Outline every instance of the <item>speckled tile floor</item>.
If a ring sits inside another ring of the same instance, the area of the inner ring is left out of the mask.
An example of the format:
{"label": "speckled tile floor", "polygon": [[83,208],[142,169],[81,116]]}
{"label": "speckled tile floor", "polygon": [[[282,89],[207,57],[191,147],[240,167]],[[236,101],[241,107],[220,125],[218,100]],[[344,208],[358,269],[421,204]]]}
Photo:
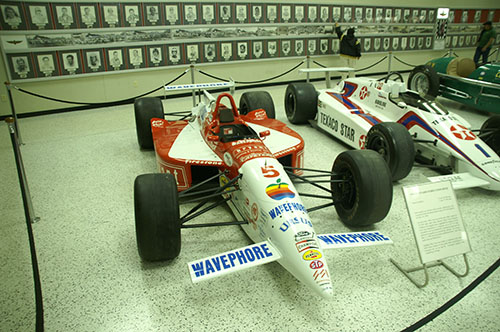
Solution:
{"label": "speckled tile floor", "polygon": [[[133,209],[133,181],[137,175],[156,171],[154,152],[139,151],[136,140],[133,106],[117,107],[21,119],[20,126],[25,144],[22,150],[36,214],[43,219],[34,226],[44,299],[46,331],[398,331],[412,324],[449,300],[498,259],[500,252],[499,234],[500,193],[476,189],[467,189],[456,192],[473,250],[469,255],[471,273],[461,280],[441,268],[430,269],[430,284],[424,289],[417,289],[388,260],[392,258],[409,268],[418,264],[418,257],[401,189],[405,185],[426,182],[426,176],[436,175],[431,169],[415,168],[408,177],[394,185],[394,201],[388,217],[374,228],[392,236],[395,245],[327,252],[335,293],[333,300],[327,301],[311,295],[308,290],[276,262],[195,285],[191,283],[186,262],[250,244],[249,240],[239,226],[182,231],[182,250],[180,256],[171,262],[155,264],[141,264],[136,248]],[[6,126],[3,122],[0,126],[0,191],[2,208],[0,212],[0,331],[33,331],[35,318],[31,269],[28,242],[14,160]],[[459,303],[424,327],[421,331],[498,331],[500,307],[500,274],[498,270]],[[335,157],[347,147],[308,126],[292,126],[306,141],[305,166],[330,169]],[[317,233],[343,232],[349,230],[339,221],[333,207],[310,213]],[[456,111],[477,127],[488,117],[442,99],[446,106]],[[273,95],[278,119],[287,122],[283,108],[284,86],[265,88]],[[204,215],[205,220],[232,220],[229,209],[221,208]],[[168,109],[190,109],[191,98],[166,101]],[[461,258],[450,258],[449,264],[463,270]]]}

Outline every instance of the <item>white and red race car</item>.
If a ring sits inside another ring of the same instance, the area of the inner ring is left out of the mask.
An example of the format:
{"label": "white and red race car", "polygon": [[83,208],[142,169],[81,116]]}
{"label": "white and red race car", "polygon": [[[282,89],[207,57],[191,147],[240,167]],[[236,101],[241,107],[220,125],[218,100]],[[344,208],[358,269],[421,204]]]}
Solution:
{"label": "white and red race car", "polygon": [[382,154],[386,160],[391,171],[393,180],[398,180],[407,176],[411,169],[415,160],[445,173],[459,173],[430,178],[430,181],[451,180],[455,189],[471,187],[480,187],[491,190],[500,190],[500,116],[496,115],[488,119],[476,135],[468,122],[458,115],[448,111],[436,100],[423,97],[417,93],[407,89],[400,74],[394,73],[398,75],[402,82],[389,80],[389,76],[382,80],[361,77],[342,80],[336,87],[318,91],[310,83],[296,83],[288,85],[285,95],[285,108],[288,120],[295,124],[310,122],[315,126],[356,149],[372,149]]}
{"label": "white and red race car", "polygon": [[[335,204],[341,220],[348,225],[361,226],[381,221],[388,213],[392,200],[392,183],[389,169],[381,156],[373,151],[345,151],[336,158],[332,170],[319,173],[327,179],[319,182],[317,175],[308,178],[304,173],[311,171],[302,168],[304,143],[301,137],[283,123],[274,119],[274,103],[267,92],[251,92],[243,95],[238,110],[231,95],[223,92],[216,100],[204,90],[204,100],[185,115],[183,120],[165,121],[161,100],[154,98],[136,99],[135,110],[138,140],[142,148],[154,147],[160,173],[139,175],[134,182],[134,198],[137,242],[140,256],[145,261],[169,260],[178,256],[181,250],[181,228],[240,225],[255,244],[188,263],[192,281],[196,282],[276,260],[298,279],[323,297],[332,297],[332,287],[324,249],[333,248],[384,244],[393,242],[386,236],[376,231],[318,235],[314,230],[309,214],[289,176],[311,183],[326,192],[329,203],[308,209],[310,211]],[[236,221],[192,224],[187,222],[225,202],[235,215]],[[180,215],[179,202],[193,205],[184,216]],[[320,182],[331,183],[328,187],[323,187]]]}

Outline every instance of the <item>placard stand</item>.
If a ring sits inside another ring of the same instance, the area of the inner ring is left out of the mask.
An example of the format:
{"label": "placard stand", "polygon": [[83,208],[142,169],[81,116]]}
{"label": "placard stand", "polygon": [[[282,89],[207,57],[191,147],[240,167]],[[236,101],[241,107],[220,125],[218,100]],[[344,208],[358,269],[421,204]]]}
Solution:
{"label": "placard stand", "polygon": [[[466,253],[471,250],[467,234],[465,230],[454,192],[450,181],[445,181],[404,187],[403,192],[418,250],[421,266],[409,269],[405,269],[391,258],[390,260],[417,288],[424,288],[429,282],[428,268],[442,266],[459,278],[467,276],[470,270]],[[441,259],[458,255],[463,255],[465,266],[465,273],[459,273]],[[418,282],[410,273],[423,270],[425,278],[423,283]]]}

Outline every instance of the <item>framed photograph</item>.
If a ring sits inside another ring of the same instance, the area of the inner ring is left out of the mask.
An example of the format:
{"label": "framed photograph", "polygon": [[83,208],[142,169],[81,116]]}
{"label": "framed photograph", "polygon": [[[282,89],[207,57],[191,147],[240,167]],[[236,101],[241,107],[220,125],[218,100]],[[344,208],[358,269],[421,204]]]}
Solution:
{"label": "framed photograph", "polygon": [[198,4],[194,3],[186,3],[188,4],[184,4],[184,24],[199,24],[200,20],[199,21]]}
{"label": "framed photograph", "polygon": [[418,37],[417,41],[417,45],[418,49],[423,49],[424,45],[424,37]]}
{"label": "framed photograph", "polygon": [[59,53],[59,60],[62,65],[62,75],[73,75],[82,73],[82,63],[80,57],[80,51],[64,51]]}
{"label": "framed photograph", "polygon": [[264,22],[263,9],[263,5],[261,4],[252,4],[251,7],[251,23],[262,23]]}
{"label": "framed photograph", "polygon": [[407,50],[408,44],[408,38],[406,37],[401,37],[401,41],[400,46],[401,46],[401,50]]}
{"label": "framed photograph", "polygon": [[124,25],[127,27],[131,27],[142,26],[142,22],[141,5],[140,3],[127,3],[122,5],[124,21]]}
{"label": "framed photograph", "polygon": [[366,37],[361,40],[363,41],[360,41],[362,50],[361,49],[362,53],[366,53],[371,52],[371,39],[370,37]]}
{"label": "framed photograph", "polygon": [[287,57],[293,55],[292,48],[292,44],[291,40],[281,40],[280,45],[281,43],[281,47],[280,56],[283,57]]}
{"label": "framed photograph", "polygon": [[384,37],[383,39],[382,50],[385,52],[390,50],[391,48],[391,37]]}
{"label": "framed photograph", "polygon": [[335,38],[332,40],[331,50],[333,54],[337,54],[339,53],[340,43],[339,39]]}
{"label": "framed photograph", "polygon": [[170,3],[165,5],[165,21],[167,25],[180,25],[180,14],[179,16],[180,11],[179,4],[170,4]]}
{"label": "framed photograph", "polygon": [[37,77],[47,77],[58,76],[59,74],[57,63],[57,56],[55,51],[51,52],[35,53],[34,56],[35,62],[35,66],[37,73]]}
{"label": "framed photograph", "polygon": [[386,8],[385,11],[385,23],[392,23],[393,18],[392,9],[393,8]]}
{"label": "framed photograph", "polygon": [[248,21],[247,5],[245,4],[236,4],[236,22],[239,23],[247,23]]}
{"label": "framed photograph", "polygon": [[[432,47],[432,38],[431,36],[427,36],[425,39],[425,48],[427,49],[431,49]],[[463,44],[463,39],[462,41],[462,46]],[[466,46],[468,45],[463,45]],[[462,37],[464,37],[463,35]]]}
{"label": "framed photograph", "polygon": [[28,11],[28,15],[30,19],[30,28],[33,30],[39,30],[52,29],[52,21],[48,4],[44,3],[37,3],[35,4],[30,4],[27,6]]}
{"label": "framed photograph", "polygon": [[375,11],[375,18],[374,22],[377,23],[383,23],[384,21],[383,8],[376,8]]}
{"label": "framed photograph", "polygon": [[304,12],[305,14],[305,6],[301,4],[299,5],[294,5],[294,22],[299,23],[304,22],[305,17]]}
{"label": "framed photograph", "polygon": [[415,23],[420,23],[419,9],[413,9],[412,12],[412,22]]}
{"label": "framed photograph", "polygon": [[220,56],[222,61],[229,61],[233,60],[233,43],[231,42],[221,42],[220,45]]}
{"label": "framed photograph", "polygon": [[31,53],[17,53],[15,54],[7,54],[8,63],[12,80],[20,79],[26,79],[35,77],[34,69],[31,59]]}
{"label": "framed photograph", "polygon": [[103,27],[110,27],[112,28],[121,26],[121,19],[120,14],[119,5],[112,3],[102,3],[101,6],[102,21]]}
{"label": "framed photograph", "polygon": [[454,10],[450,10],[449,12],[448,21],[451,23],[456,23],[455,20],[455,12]]}
{"label": "framed photograph", "polygon": [[164,49],[163,45],[150,45],[146,47],[148,57],[147,66],[150,67],[156,67],[165,66],[166,64],[164,53]]}
{"label": "framed photograph", "polygon": [[153,26],[162,25],[163,23],[161,16],[161,7],[159,3],[144,3],[143,6],[145,19],[144,20],[144,25],[149,26]]}
{"label": "framed photograph", "polygon": [[416,38],[415,36],[411,36],[410,38],[409,36],[409,49],[412,50],[416,49]]}
{"label": "framed photograph", "polygon": [[318,40],[316,39],[308,39],[307,42],[307,55],[317,55],[318,53]]}
{"label": "framed photograph", "polygon": [[468,10],[463,10],[460,18],[460,23],[468,23],[469,19]]}
{"label": "framed photograph", "polygon": [[131,47],[129,48],[128,49],[128,68],[135,69],[145,68],[146,66],[145,56],[144,49],[143,47]]}
{"label": "framed photograph", "polygon": [[76,20],[75,11],[74,5],[72,3],[68,3],[62,4],[63,3],[52,4],[53,16],[55,19],[56,29],[73,29],[77,28]]}
{"label": "framed photograph", "polygon": [[263,41],[252,41],[252,58],[257,59],[263,58],[264,56],[264,46]]}
{"label": "framed photograph", "polygon": [[329,22],[330,22],[330,7],[328,6],[320,6],[320,21],[324,23]]}
{"label": "framed photograph", "polygon": [[308,19],[307,21],[311,23],[316,22],[318,22],[318,11],[317,13],[318,7],[315,5],[309,5],[307,6],[308,10]]}
{"label": "framed photograph", "polygon": [[281,22],[283,23],[287,23],[291,22],[292,18],[292,9],[291,5],[281,5]]}
{"label": "framed photograph", "polygon": [[218,4],[218,11],[219,9],[218,18],[218,23],[221,24],[227,24],[232,23],[234,22],[233,17],[233,15],[232,4],[226,3],[222,3],[224,4]]}
{"label": "framed photograph", "polygon": [[362,7],[356,7],[354,10],[354,22],[357,23],[363,23],[363,12],[364,8]]}
{"label": "framed photograph", "polygon": [[403,14],[403,23],[410,23],[412,22],[410,9],[404,9]]}
{"label": "framed photograph", "polygon": [[0,5],[1,13],[1,23],[2,29],[7,30],[26,30],[26,21],[25,21],[21,5],[21,3],[9,2],[4,2]]}
{"label": "framed photograph", "polygon": [[348,22],[352,22],[352,7],[346,6],[348,7],[343,7],[343,22],[350,23]]}
{"label": "framed photograph", "polygon": [[402,9],[400,8],[396,8],[394,9],[394,13],[393,22],[396,23],[401,23],[402,19]]}
{"label": "framed photograph", "polygon": [[337,7],[333,7],[332,12],[332,18],[334,22],[340,22],[341,18],[341,7],[339,7],[335,6]]}
{"label": "framed photograph", "polygon": [[395,36],[393,37],[392,38],[392,51],[396,51],[399,50],[399,37]]}
{"label": "framed photograph", "polygon": [[102,49],[86,49],[88,50],[83,50],[83,56],[85,72],[87,73],[98,72],[102,72],[105,70],[103,60],[104,58]]}
{"label": "framed photograph", "polygon": [[330,49],[329,44],[329,39],[324,38],[319,40],[319,54],[329,54]]}
{"label": "framed photograph", "polygon": [[237,51],[237,58],[238,60],[242,60],[249,59],[248,44],[248,42],[246,41],[240,41],[236,43]]}
{"label": "framed photograph", "polygon": [[266,56],[267,58],[271,58],[278,57],[279,55],[278,40],[267,40],[266,43],[266,48],[267,52]]}
{"label": "framed photograph", "polygon": [[434,23],[435,21],[435,10],[431,9],[430,11],[429,9],[428,16],[428,23]]}
{"label": "framed photograph", "polygon": [[112,49],[108,49],[106,53],[107,53],[107,66],[108,64],[107,70],[110,71],[116,71],[125,69],[125,65],[124,61],[123,50],[120,48],[116,48]]}
{"label": "framed photograph", "polygon": [[182,64],[184,63],[183,59],[182,54],[181,44],[176,44],[172,45],[167,45],[167,57],[168,55],[167,61],[167,65],[177,65]]}
{"label": "framed photograph", "polygon": [[419,19],[420,23],[426,23],[427,21],[427,10],[423,9],[420,12],[420,17]]}
{"label": "framed photograph", "polygon": [[473,22],[476,23],[480,23],[481,21],[481,12],[482,14],[481,10],[476,10],[474,14],[474,17]]}
{"label": "framed photograph", "polygon": [[266,7],[266,22],[269,23],[276,23],[278,20],[278,13],[277,9],[278,5],[276,4],[267,4]]}
{"label": "framed photograph", "polygon": [[381,46],[381,39],[379,37],[375,37],[374,39],[373,37],[373,50],[374,52],[378,52],[382,51]]}
{"label": "framed photograph", "polygon": [[217,44],[213,42],[208,42],[210,43],[204,43],[203,46],[203,62],[212,62],[217,61]]}
{"label": "framed photograph", "polygon": [[77,3],[77,7],[79,15],[80,27],[81,28],[98,28],[99,24],[97,20],[97,5],[92,3]]}
{"label": "framed photograph", "polygon": [[214,24],[215,22],[215,4],[207,4],[203,3],[201,6],[202,18],[202,24]]}
{"label": "framed photograph", "polygon": [[300,39],[295,39],[293,45],[293,51],[295,56],[304,56],[305,54],[304,44],[304,40]]}
{"label": "framed photograph", "polygon": [[198,43],[194,43],[190,44],[185,44],[186,63],[198,63],[200,62],[200,58],[199,45]]}

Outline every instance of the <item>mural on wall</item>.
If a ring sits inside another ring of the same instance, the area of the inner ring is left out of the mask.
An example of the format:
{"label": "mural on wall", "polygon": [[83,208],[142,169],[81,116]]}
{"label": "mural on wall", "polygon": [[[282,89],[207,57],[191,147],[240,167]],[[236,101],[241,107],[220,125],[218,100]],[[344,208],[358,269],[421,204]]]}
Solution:
{"label": "mural on wall", "polygon": [[[339,22],[343,28],[354,26],[364,52],[415,51],[433,48],[438,8],[418,8],[299,3],[295,4],[286,3],[176,2],[63,2],[30,2],[4,1],[0,6],[0,35],[3,53],[8,65],[8,73],[12,81],[31,79],[50,79],[58,77],[184,65],[192,63],[207,63],[337,54],[339,49],[339,41],[333,31],[335,22]],[[447,25],[446,47],[474,47],[482,22],[488,20],[499,23],[500,10],[484,9],[451,9]]]}

